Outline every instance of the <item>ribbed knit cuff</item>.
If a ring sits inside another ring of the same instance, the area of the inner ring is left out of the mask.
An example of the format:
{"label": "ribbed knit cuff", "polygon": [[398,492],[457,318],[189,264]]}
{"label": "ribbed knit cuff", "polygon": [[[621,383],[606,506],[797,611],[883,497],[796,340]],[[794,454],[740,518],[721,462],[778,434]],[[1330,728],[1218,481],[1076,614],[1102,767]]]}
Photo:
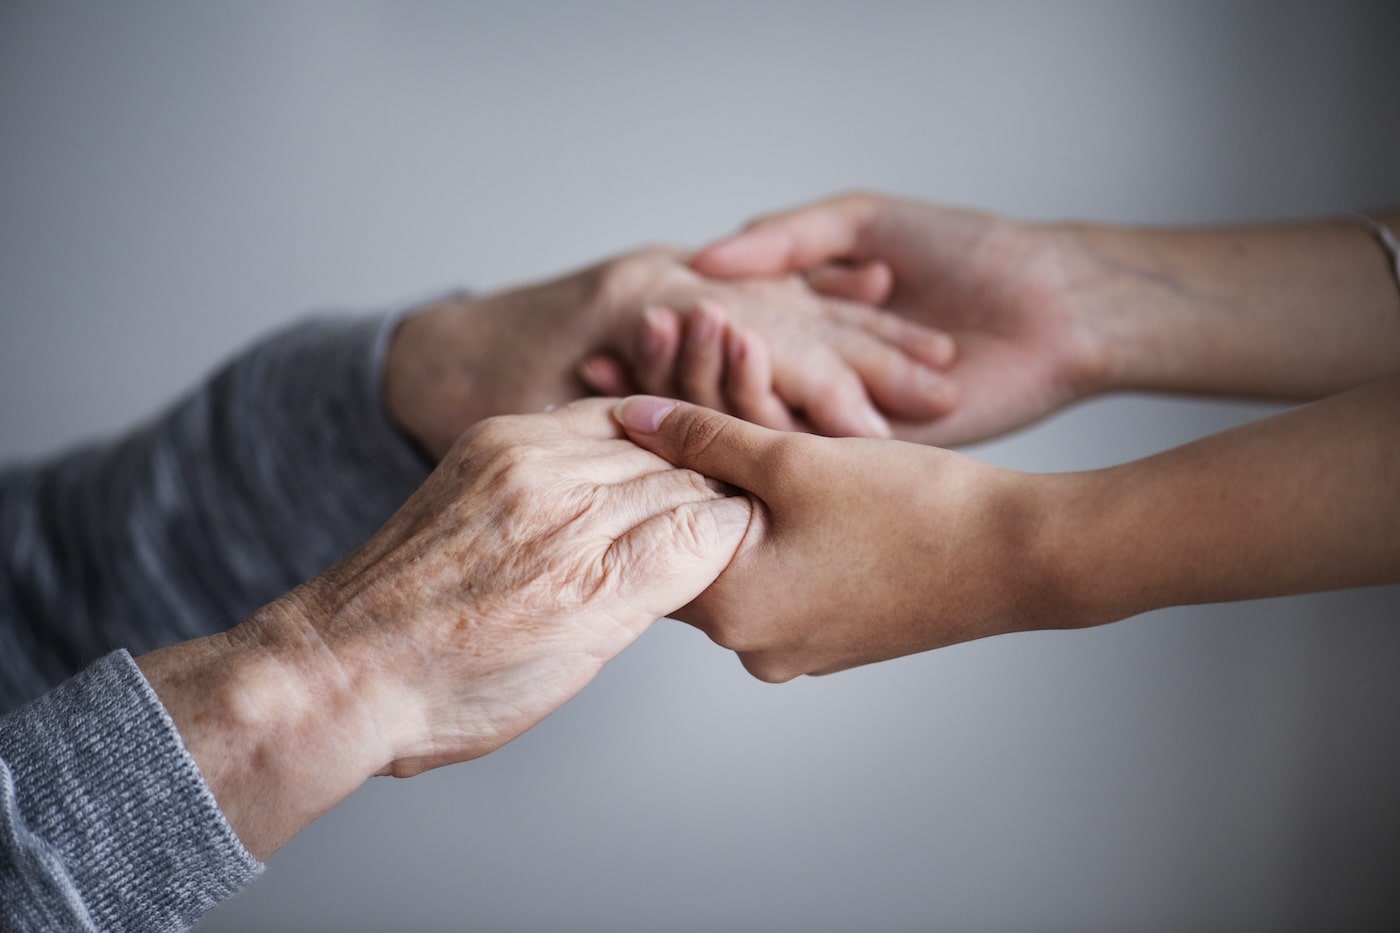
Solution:
{"label": "ribbed knit cuff", "polygon": [[[221,812],[166,711],[126,651],[116,651],[52,691],[0,721],[0,756],[11,771],[26,850],[37,854],[33,863],[62,865],[68,882],[56,886],[57,892],[80,900],[98,930],[182,930],[254,880],[263,868],[242,845]],[[5,905],[6,915],[29,916],[23,905]],[[42,908],[32,916],[53,915]]]}

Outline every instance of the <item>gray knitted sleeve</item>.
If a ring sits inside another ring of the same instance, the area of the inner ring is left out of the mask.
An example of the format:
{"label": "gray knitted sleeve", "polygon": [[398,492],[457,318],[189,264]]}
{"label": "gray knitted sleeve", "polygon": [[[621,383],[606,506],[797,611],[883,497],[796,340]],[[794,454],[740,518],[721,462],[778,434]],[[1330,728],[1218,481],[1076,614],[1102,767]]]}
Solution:
{"label": "gray knitted sleeve", "polygon": [[262,866],[245,850],[223,816],[158,699],[124,650],[105,658],[17,712],[0,719],[0,929],[29,931],[92,930],[151,931],[184,929],[253,880]]}
{"label": "gray knitted sleeve", "polygon": [[322,319],[303,322],[244,351],[166,414],[124,438],[73,452],[51,462],[0,471],[0,710],[15,710],[0,718],[0,929],[179,930],[249,882],[260,869],[228,827],[167,715],[130,655],[227,628],[265,603],[328,566],[371,534],[426,476],[429,466],[390,423],[379,395],[382,359],[392,318]]}
{"label": "gray knitted sleeve", "polygon": [[396,430],[385,411],[379,386],[382,358],[394,318],[328,317],[301,322],[248,348],[161,417],[121,439],[80,449],[51,462],[0,470],[0,713],[38,695],[117,647],[137,655],[160,646],[224,630],[331,564],[366,539],[427,476],[428,466]]}

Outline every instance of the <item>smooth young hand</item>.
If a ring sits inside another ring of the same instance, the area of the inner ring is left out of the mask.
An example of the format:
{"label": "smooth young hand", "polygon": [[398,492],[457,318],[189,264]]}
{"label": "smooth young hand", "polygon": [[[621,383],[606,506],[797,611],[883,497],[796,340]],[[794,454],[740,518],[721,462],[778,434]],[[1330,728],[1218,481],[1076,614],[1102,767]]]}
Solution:
{"label": "smooth young hand", "polygon": [[991,215],[868,194],[852,194],[756,220],[741,232],[699,251],[691,264],[704,275],[733,279],[805,273],[814,286],[856,300],[884,306],[909,320],[950,334],[958,349],[948,373],[958,388],[957,403],[944,415],[894,421],[896,438],[946,446],[984,439],[1022,426],[1102,387],[1099,339],[1068,298],[1067,278],[1074,274],[1053,236]]}
{"label": "smooth young hand", "polygon": [[633,441],[664,457],[747,491],[757,501],[755,522],[723,576],[676,616],[697,626],[719,644],[736,651],[746,668],[761,679],[778,682],[806,673],[825,673],[1008,631],[1069,623],[1042,594],[1046,583],[1035,537],[1041,525],[1027,475],[986,465],[951,451],[895,441],[826,438],[773,431],[708,409],[642,395],[622,401],[616,415]]}

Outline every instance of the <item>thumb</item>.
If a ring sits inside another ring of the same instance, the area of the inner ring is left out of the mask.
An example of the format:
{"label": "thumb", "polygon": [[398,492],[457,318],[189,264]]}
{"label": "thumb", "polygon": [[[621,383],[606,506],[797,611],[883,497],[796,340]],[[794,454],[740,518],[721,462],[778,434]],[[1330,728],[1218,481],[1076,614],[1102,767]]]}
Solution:
{"label": "thumb", "polygon": [[651,396],[634,396],[621,401],[614,409],[614,415],[632,442],[677,465],[746,490],[756,491],[765,472],[760,465],[764,453],[781,440],[784,434],[700,406]]}
{"label": "thumb", "polygon": [[722,239],[699,251],[691,261],[692,268],[703,275],[719,278],[785,275],[837,260],[861,260],[859,245],[864,228],[877,211],[877,202],[872,196],[848,195],[756,220],[739,233]]}

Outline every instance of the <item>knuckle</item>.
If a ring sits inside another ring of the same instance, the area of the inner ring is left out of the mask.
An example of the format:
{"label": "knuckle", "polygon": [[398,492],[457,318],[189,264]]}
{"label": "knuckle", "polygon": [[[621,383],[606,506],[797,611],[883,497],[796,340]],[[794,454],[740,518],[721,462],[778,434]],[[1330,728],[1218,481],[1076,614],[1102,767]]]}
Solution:
{"label": "knuckle", "polygon": [[649,245],[609,260],[599,267],[596,286],[602,301],[613,304],[637,303],[643,296],[660,293],[662,284],[674,277],[684,274],[684,267],[680,261],[683,253],[677,246]]}

